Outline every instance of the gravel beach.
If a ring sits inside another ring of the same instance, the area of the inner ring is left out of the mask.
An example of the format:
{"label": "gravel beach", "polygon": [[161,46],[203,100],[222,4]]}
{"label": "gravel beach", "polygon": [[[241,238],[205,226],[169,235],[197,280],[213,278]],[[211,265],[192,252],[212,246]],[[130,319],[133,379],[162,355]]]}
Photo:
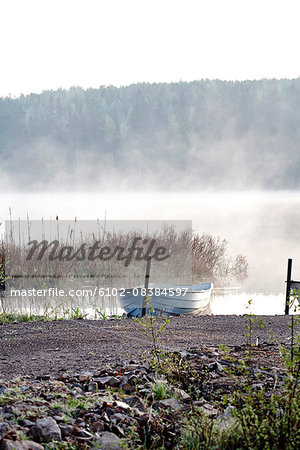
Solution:
{"label": "gravel beach", "polygon": [[[45,374],[56,376],[68,370],[93,370],[107,364],[112,365],[131,359],[141,359],[146,350],[150,350],[151,344],[141,332],[138,325],[131,319],[97,321],[85,320],[76,320],[45,322],[31,322],[0,325],[0,379],[6,379],[20,375],[38,376]],[[171,318],[164,335],[163,344],[166,349],[185,351],[200,349],[204,347],[216,347],[220,345],[239,346],[246,344],[247,322],[245,316],[228,316],[175,317]],[[288,345],[290,341],[291,331],[289,327],[291,316],[263,316],[267,325],[262,329],[254,324],[253,329],[253,339],[259,338],[259,344],[270,344],[276,340],[276,344]],[[278,365],[277,352],[273,351],[266,359],[266,363]]]}

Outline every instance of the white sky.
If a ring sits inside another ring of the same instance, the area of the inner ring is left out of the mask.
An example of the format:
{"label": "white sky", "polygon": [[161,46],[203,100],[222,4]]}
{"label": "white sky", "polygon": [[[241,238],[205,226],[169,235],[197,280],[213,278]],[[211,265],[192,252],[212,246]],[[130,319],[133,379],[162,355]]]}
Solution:
{"label": "white sky", "polygon": [[234,80],[268,78],[295,78],[300,76],[299,46],[300,42],[300,0],[294,0],[88,0],[0,0],[0,96],[26,94],[47,89],[67,88],[76,84],[85,88],[111,84],[119,86],[144,81],[155,82],[214,78]]}

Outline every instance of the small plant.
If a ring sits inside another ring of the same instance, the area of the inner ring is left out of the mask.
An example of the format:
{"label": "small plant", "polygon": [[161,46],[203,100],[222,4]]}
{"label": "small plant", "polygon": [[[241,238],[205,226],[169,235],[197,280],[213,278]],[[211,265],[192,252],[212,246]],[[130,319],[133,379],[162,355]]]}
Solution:
{"label": "small plant", "polygon": [[81,320],[85,319],[88,315],[89,314],[84,314],[80,312],[79,308],[77,307],[76,309],[74,308],[71,309],[71,313],[70,318],[74,320]]}
{"label": "small plant", "polygon": [[38,316],[27,314],[14,314],[8,313],[2,312],[4,313],[0,313],[0,324],[5,324],[19,322],[39,321],[43,321],[45,320],[43,316]]}
{"label": "small plant", "polygon": [[108,315],[106,315],[106,313],[101,311],[98,309],[96,310],[99,316],[100,320],[106,320],[108,319]]}
{"label": "small plant", "polygon": [[180,446],[179,448],[186,450],[202,449],[219,448],[214,445],[215,441],[214,430],[214,421],[202,412],[194,408],[184,420],[183,423],[183,432],[181,437]]}
{"label": "small plant", "polygon": [[121,319],[122,317],[121,315],[113,314],[108,315],[104,312],[106,311],[102,311],[98,309],[95,311],[98,313],[100,321],[101,320],[106,320]]}
{"label": "small plant", "polygon": [[166,380],[162,378],[158,378],[151,383],[150,384],[151,390],[155,400],[163,400],[170,397],[174,396],[174,393],[171,385],[168,384],[167,380]]}
{"label": "small plant", "polygon": [[249,313],[245,314],[245,317],[247,321],[247,331],[245,335],[245,336],[247,340],[247,344],[249,348],[247,354],[248,352],[248,359],[250,363],[252,356],[252,349],[255,345],[253,338],[254,325],[258,326],[260,328],[264,328],[266,324],[265,320],[262,318],[258,316],[253,316],[255,315],[251,312],[251,308],[253,300],[251,298],[248,302],[247,310],[248,309],[249,309]]}
{"label": "small plant", "polygon": [[163,365],[163,360],[165,356],[165,352],[160,350],[161,340],[164,335],[165,329],[170,320],[166,317],[161,324],[155,315],[155,310],[150,306],[151,299],[149,296],[146,300],[146,307],[148,311],[148,314],[141,318],[134,318],[135,321],[139,326],[142,332],[147,338],[151,342],[152,348],[152,352],[153,358],[152,363],[154,367],[162,369]]}

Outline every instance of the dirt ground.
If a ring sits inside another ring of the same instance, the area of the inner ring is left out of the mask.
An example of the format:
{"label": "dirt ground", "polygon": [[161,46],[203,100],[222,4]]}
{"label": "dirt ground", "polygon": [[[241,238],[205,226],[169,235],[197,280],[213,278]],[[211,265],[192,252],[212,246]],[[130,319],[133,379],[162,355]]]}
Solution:
{"label": "dirt ground", "polygon": [[[33,377],[44,375],[51,375],[56,376],[64,372],[73,371],[92,371],[107,365],[115,365],[121,362],[132,360],[142,360],[144,352],[151,348],[151,344],[141,332],[137,323],[130,318],[120,320],[104,320],[100,321],[78,320],[43,322],[31,322],[0,325],[0,379],[9,379],[14,377],[27,375]],[[220,345],[243,347],[246,343],[247,321],[244,316],[210,316],[190,317],[182,316],[171,318],[165,332],[163,345],[168,349],[172,350],[200,352],[202,348],[216,348]],[[267,326],[262,329],[255,325],[253,329],[253,341],[258,337],[260,346],[256,350],[261,362],[270,367],[280,365],[280,360],[278,356],[278,343],[287,346],[290,342],[291,331],[289,327],[291,316],[263,316]]]}

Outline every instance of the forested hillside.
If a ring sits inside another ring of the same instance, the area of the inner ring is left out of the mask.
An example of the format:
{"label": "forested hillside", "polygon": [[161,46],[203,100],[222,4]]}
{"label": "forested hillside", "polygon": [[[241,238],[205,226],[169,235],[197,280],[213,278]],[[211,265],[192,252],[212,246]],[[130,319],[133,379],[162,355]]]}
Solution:
{"label": "forested hillside", "polygon": [[33,189],[37,187],[48,189],[76,188],[99,189],[111,188],[194,189],[300,189],[300,79],[290,80],[268,80],[237,82],[211,81],[207,80],[185,83],[138,84],[120,88],[106,87],[85,90],[76,87],[69,90],[48,91],[18,98],[0,98],[0,173],[2,189]]}

